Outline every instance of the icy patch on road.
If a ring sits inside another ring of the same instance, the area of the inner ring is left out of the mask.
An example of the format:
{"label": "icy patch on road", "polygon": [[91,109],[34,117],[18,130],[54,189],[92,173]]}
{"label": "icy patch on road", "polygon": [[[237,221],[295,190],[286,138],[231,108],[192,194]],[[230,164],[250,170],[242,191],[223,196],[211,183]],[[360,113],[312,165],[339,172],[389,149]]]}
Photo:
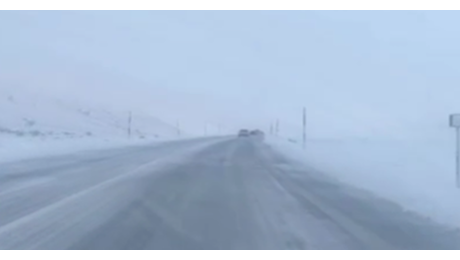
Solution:
{"label": "icy patch on road", "polygon": [[[203,140],[199,142],[186,145],[180,149],[164,152],[145,161],[134,166],[130,166],[130,158],[113,159],[113,165],[109,169],[113,176],[84,186],[75,192],[21,217],[0,226],[0,240],[6,241],[0,244],[0,249],[57,249],[68,248],[84,238],[84,236],[106,223],[135,201],[139,200],[146,189],[150,189],[151,182],[162,174],[168,174],[167,168],[176,166],[203,149],[222,141],[221,138]],[[11,189],[0,193],[3,196],[10,196],[15,192],[19,190],[30,192],[27,186],[37,184],[50,184],[45,179],[40,178],[35,183],[27,181],[23,184],[17,185]],[[98,172],[97,168],[92,172],[85,168],[77,168],[73,176],[80,176],[90,178]],[[61,190],[65,184],[62,180],[52,183],[42,192],[55,192]],[[130,169],[125,171],[115,163],[119,160],[124,160]],[[1,197],[4,204],[6,197]],[[27,195],[30,199],[32,192]],[[70,168],[66,170],[75,170]]]}

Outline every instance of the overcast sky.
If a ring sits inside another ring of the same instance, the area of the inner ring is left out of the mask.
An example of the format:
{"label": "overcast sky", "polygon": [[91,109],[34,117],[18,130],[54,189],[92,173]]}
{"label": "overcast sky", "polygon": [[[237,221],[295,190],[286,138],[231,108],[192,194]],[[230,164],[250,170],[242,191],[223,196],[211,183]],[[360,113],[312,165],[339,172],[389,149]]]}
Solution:
{"label": "overcast sky", "polygon": [[149,110],[159,118],[216,122],[231,127],[267,127],[272,119],[280,118],[282,132],[289,135],[298,135],[302,107],[306,105],[308,113],[309,135],[316,137],[395,137],[448,135],[447,117],[450,112],[460,112],[460,17],[458,12],[394,12],[372,11],[341,12],[335,11],[317,12],[309,11],[183,12],[144,11],[116,12],[4,12],[0,12],[0,76],[20,79],[28,78],[36,88],[58,87],[57,92],[66,92],[106,104]]}

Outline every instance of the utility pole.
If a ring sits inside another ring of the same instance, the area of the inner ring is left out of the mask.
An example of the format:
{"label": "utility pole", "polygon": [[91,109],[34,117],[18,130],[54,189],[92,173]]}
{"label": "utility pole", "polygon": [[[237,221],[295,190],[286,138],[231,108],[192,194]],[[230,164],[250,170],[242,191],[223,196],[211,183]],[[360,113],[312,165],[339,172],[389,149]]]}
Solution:
{"label": "utility pole", "polygon": [[180,124],[179,126],[179,121],[176,121],[176,123],[177,135],[180,136],[181,135]]}
{"label": "utility pole", "polygon": [[275,128],[275,133],[278,137],[279,131],[279,121],[277,118]]}
{"label": "utility pole", "polygon": [[130,110],[128,120],[128,131],[127,129],[128,133],[128,137],[130,138],[131,137],[131,133],[132,117],[132,113]]}
{"label": "utility pole", "polygon": [[306,147],[306,109],[304,106],[303,111],[303,149],[307,148]]}

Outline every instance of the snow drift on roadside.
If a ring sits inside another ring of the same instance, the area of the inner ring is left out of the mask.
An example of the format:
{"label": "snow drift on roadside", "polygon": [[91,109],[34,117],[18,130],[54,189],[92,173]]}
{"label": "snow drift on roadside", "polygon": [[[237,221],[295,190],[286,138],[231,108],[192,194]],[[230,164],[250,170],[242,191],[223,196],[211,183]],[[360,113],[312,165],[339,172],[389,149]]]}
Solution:
{"label": "snow drift on roadside", "polygon": [[135,145],[146,144],[145,140],[112,139],[94,138],[70,139],[44,139],[28,137],[20,138],[7,138],[0,136],[0,163],[35,158],[72,153],[73,152],[88,150],[104,149]]}
{"label": "snow drift on roadside", "polygon": [[267,140],[277,149],[293,159],[348,184],[371,191],[377,195],[395,202],[407,209],[429,217],[436,221],[453,226],[460,227],[460,192],[455,185],[454,143],[446,141],[435,142],[411,141],[404,142],[398,141],[310,141],[305,151],[297,144],[280,139],[271,139]]}

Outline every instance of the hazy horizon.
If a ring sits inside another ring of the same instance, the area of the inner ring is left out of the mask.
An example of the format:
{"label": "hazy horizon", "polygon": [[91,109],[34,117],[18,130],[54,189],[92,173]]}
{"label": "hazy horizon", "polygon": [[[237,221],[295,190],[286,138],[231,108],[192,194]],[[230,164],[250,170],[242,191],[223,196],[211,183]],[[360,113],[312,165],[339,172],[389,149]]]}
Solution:
{"label": "hazy horizon", "polygon": [[455,12],[419,11],[415,12],[397,11],[202,11],[42,12],[13,12],[3,11],[0,20],[2,39],[0,43],[0,76],[5,85],[23,84],[73,98],[79,98],[121,109],[143,110],[171,122],[175,121],[222,124],[231,129],[247,126],[267,129],[270,122],[278,118],[281,122],[281,134],[298,135],[302,106],[307,107],[309,136],[329,138],[389,138],[430,137],[450,135],[447,120],[448,113],[460,112],[460,101],[456,102],[456,95],[460,95],[460,76],[456,60],[460,53],[460,34],[454,23],[460,20]]}

